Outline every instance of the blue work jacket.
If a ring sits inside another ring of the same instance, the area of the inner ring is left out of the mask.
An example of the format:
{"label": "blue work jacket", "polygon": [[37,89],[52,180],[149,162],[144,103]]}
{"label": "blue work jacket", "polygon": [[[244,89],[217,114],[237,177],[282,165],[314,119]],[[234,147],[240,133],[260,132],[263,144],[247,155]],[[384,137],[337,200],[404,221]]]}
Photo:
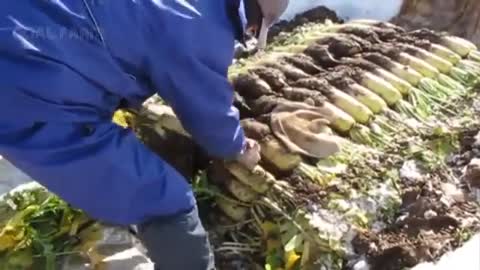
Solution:
{"label": "blue work jacket", "polygon": [[195,202],[190,186],[172,167],[141,144],[130,131],[123,130],[111,124],[112,114],[122,102],[135,107],[154,94],[158,94],[172,107],[186,129],[198,144],[214,157],[231,158],[241,151],[245,141],[237,109],[232,106],[233,90],[227,78],[228,67],[232,62],[235,39],[240,40],[243,35],[245,21],[240,0],[13,0],[0,2],[0,153],[22,170],[73,205],[83,209],[96,218],[120,224],[138,223],[155,216],[170,215],[192,208]]}

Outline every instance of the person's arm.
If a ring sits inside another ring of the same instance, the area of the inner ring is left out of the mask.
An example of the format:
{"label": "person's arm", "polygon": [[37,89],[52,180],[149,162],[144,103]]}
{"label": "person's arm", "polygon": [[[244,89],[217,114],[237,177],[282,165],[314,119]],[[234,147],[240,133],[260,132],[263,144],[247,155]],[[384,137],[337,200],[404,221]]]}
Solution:
{"label": "person's arm", "polygon": [[194,141],[198,143],[201,147],[211,155],[220,158],[234,158],[239,154],[243,147],[245,140],[243,130],[240,125],[238,110],[232,106],[232,90],[225,77],[197,59],[187,56],[181,56],[186,58],[184,63],[178,62],[174,63],[170,66],[171,70],[163,76],[155,76],[159,86],[164,91],[160,91],[160,96],[165,99],[172,108],[180,120],[185,129],[191,134]]}
{"label": "person's arm", "polygon": [[[239,121],[239,112],[233,105],[233,90],[227,78],[227,72],[233,56],[233,29],[228,20],[224,21],[225,25],[221,25],[222,21],[211,15],[207,16],[201,16],[191,8],[182,6],[178,3],[170,3],[171,6],[153,6],[159,11],[157,19],[158,28],[152,28],[153,32],[149,38],[148,70],[153,86],[158,93],[174,110],[186,130],[191,134],[193,139],[207,152],[214,157],[228,159],[236,158],[246,144],[244,133]],[[222,8],[204,7],[196,7],[206,13],[211,13]],[[217,16],[226,16],[224,13]]]}

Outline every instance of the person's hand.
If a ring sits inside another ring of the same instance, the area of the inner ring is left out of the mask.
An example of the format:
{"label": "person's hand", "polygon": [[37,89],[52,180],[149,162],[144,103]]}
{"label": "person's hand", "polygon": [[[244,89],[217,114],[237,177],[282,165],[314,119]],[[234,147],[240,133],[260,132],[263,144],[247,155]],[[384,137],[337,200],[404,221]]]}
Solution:
{"label": "person's hand", "polygon": [[260,151],[261,149],[259,143],[254,140],[247,138],[246,141],[246,145],[244,151],[237,157],[236,161],[238,162],[247,168],[251,170],[253,170],[255,167],[259,162],[261,158]]}

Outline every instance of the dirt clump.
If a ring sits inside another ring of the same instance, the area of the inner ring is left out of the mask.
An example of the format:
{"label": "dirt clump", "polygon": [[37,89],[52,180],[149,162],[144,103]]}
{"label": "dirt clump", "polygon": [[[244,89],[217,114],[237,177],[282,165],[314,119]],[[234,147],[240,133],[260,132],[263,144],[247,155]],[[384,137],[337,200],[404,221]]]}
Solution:
{"label": "dirt clump", "polygon": [[282,62],[269,62],[265,64],[265,66],[271,68],[276,69],[280,71],[284,74],[287,79],[289,83],[294,82],[300,79],[304,78],[308,78],[311,76],[302,70],[284,61]]}
{"label": "dirt clump", "polygon": [[272,68],[264,67],[260,67],[252,69],[253,74],[254,73],[270,85],[271,88],[276,92],[285,87],[288,86],[286,76],[280,70]]}
{"label": "dirt clump", "polygon": [[335,55],[330,52],[327,46],[314,44],[314,45],[309,46],[304,52],[306,54],[311,57],[315,60],[316,64],[323,68],[330,68],[335,66],[339,64],[340,63],[335,57]]}
{"label": "dirt clump", "polygon": [[335,23],[341,23],[344,21],[339,18],[335,12],[323,6],[317,7],[297,15],[290,21],[283,20],[273,26],[269,32],[269,41],[271,41],[282,33],[285,32],[292,32],[296,28],[300,26],[304,25],[308,23],[322,23],[329,20]]}
{"label": "dirt clump", "polygon": [[314,75],[324,71],[325,70],[315,64],[315,61],[310,57],[306,55],[302,54],[298,54],[296,55],[283,58],[284,61],[292,65],[306,73],[310,75]]}
{"label": "dirt clump", "polygon": [[237,77],[233,80],[233,85],[236,91],[242,96],[246,98],[250,98],[255,99],[266,95],[270,95],[274,94],[273,90],[270,87],[265,81],[255,74],[251,73],[245,73],[247,74],[242,74]]}
{"label": "dirt clump", "polygon": [[328,46],[328,50],[336,57],[340,57],[349,56],[359,53],[363,51],[363,46],[369,46],[364,43],[362,38],[357,38],[353,35],[348,35],[344,36],[330,36],[324,37],[315,42],[319,45],[323,45]]}
{"label": "dirt clump", "polygon": [[385,229],[376,234],[369,232],[359,234],[352,243],[356,252],[367,257],[372,270],[399,270],[409,267],[413,267],[419,263],[436,260],[443,254],[456,248],[469,235],[461,232],[471,232],[478,231],[480,212],[477,202],[467,200],[461,185],[446,182],[445,177],[441,172],[434,172],[413,184],[403,187],[402,202],[395,218],[387,225]]}
{"label": "dirt clump", "polygon": [[422,1],[412,0],[405,0],[398,15],[391,20],[392,23],[410,30],[422,28],[426,28],[438,31],[448,31],[450,34],[466,38],[478,44],[480,41],[480,32],[478,27],[480,20],[480,2],[476,0],[458,0],[454,1],[444,0],[426,0]]}
{"label": "dirt clump", "polygon": [[292,175],[285,180],[293,187],[296,195],[295,202],[299,205],[303,205],[303,206],[312,204],[321,204],[323,200],[327,195],[329,193],[325,190],[322,190],[319,186],[315,185],[309,181],[307,181],[302,177],[298,175]]}

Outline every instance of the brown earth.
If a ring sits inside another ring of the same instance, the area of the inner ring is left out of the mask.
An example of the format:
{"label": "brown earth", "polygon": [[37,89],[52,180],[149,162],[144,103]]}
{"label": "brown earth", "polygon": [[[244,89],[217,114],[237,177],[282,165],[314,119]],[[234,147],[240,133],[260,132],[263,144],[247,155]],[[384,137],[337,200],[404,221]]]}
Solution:
{"label": "brown earth", "polygon": [[476,0],[405,0],[400,12],[391,22],[398,25],[406,28],[410,30],[421,28],[427,28],[439,31],[447,31],[451,34],[466,38],[477,44],[480,44],[480,1]]}
{"label": "brown earth", "polygon": [[282,34],[282,32],[290,32],[299,26],[303,25],[307,23],[322,23],[328,20],[333,22],[340,23],[344,21],[339,18],[335,12],[323,6],[320,6],[305,12],[297,15],[290,21],[281,21],[271,28],[269,35],[269,40],[272,41],[276,37]]}
{"label": "brown earth", "polygon": [[[328,20],[338,23],[344,22],[336,14],[335,12],[325,7],[321,6],[297,15],[290,21],[281,21],[276,24],[270,29],[268,37],[268,41],[271,42],[274,40],[281,41],[288,37],[288,33],[293,31],[297,27],[303,25],[307,23],[322,23]],[[235,59],[239,59],[248,57],[255,53],[255,50],[250,50],[243,48],[236,50]]]}
{"label": "brown earth", "polygon": [[388,224],[387,228],[379,233],[366,232],[357,236],[353,242],[354,248],[359,254],[366,255],[373,270],[399,270],[411,267],[423,262],[436,260],[447,252],[457,248],[475,232],[480,231],[480,213],[478,205],[470,195],[470,188],[466,178],[461,178],[463,169],[469,163],[471,159],[479,156],[479,151],[474,139],[479,132],[478,128],[465,130],[460,136],[460,150],[449,158],[448,164],[454,169],[455,175],[463,180],[457,185],[447,183],[442,171],[435,172],[418,181],[413,186],[410,182],[403,187],[402,204],[400,210],[396,215],[394,221]]}

